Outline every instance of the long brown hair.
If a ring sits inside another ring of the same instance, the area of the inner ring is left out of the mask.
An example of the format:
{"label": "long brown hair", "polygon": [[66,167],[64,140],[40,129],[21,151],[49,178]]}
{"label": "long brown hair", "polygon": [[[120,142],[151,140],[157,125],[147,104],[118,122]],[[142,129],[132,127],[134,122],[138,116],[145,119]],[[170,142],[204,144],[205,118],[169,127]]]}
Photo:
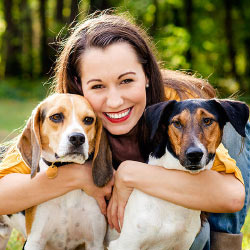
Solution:
{"label": "long brown hair", "polygon": [[147,106],[164,100],[164,93],[162,76],[155,57],[150,45],[150,40],[143,30],[124,18],[117,15],[101,14],[96,17],[93,17],[82,23],[79,23],[70,36],[64,45],[64,47],[57,61],[55,75],[55,92],[82,94],[81,85],[79,64],[80,58],[86,50],[91,47],[105,48],[106,47],[117,42],[127,42],[135,51],[139,61],[142,65],[145,73],[149,81],[150,85],[147,89]]}
{"label": "long brown hair", "polygon": [[[139,61],[142,65],[145,73],[149,81],[149,86],[146,90],[146,95],[147,101],[146,106],[166,100],[164,92],[164,85],[175,90],[181,99],[191,98],[210,98],[215,96],[215,92],[211,85],[209,85],[207,81],[190,76],[179,72],[168,70],[161,71],[154,54],[155,50],[151,40],[143,29],[133,23],[130,18],[113,14],[107,14],[105,12],[91,16],[83,22],[77,24],[72,31],[68,39],[62,43],[60,54],[56,63],[54,82],[54,91],[61,93],[71,93],[83,95],[81,84],[79,63],[82,55],[88,48],[93,47],[104,48],[117,42],[126,42],[133,48]],[[142,117],[138,123],[140,136],[138,136],[139,140],[140,149],[143,149],[143,146],[147,140],[148,134]],[[141,150],[145,160],[148,153],[147,150]]]}

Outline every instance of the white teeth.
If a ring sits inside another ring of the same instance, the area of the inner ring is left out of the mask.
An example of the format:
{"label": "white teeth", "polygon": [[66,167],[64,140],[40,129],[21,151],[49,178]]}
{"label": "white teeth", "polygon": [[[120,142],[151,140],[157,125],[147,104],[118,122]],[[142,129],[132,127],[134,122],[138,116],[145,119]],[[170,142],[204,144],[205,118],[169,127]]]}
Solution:
{"label": "white teeth", "polygon": [[105,113],[107,116],[113,119],[119,119],[124,117],[128,115],[130,111],[130,109],[126,110],[128,111],[119,114]]}

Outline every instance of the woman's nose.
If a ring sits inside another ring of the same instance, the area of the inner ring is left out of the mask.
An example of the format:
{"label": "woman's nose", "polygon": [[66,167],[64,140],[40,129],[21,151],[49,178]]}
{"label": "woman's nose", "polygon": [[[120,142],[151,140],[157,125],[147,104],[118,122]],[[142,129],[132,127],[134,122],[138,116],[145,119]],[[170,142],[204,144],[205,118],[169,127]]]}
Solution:
{"label": "woman's nose", "polygon": [[106,103],[108,107],[113,108],[117,108],[122,105],[124,101],[122,96],[122,92],[121,94],[120,91],[115,88],[113,88],[108,92],[107,99]]}

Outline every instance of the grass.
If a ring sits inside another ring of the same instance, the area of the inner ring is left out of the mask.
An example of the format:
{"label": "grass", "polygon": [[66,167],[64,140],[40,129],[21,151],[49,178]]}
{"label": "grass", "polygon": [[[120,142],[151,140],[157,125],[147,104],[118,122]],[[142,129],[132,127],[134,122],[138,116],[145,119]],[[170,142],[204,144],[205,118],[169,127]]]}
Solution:
{"label": "grass", "polygon": [[0,143],[12,138],[18,133],[18,128],[20,131],[20,128],[24,127],[25,123],[25,122],[29,117],[33,109],[38,103],[40,101],[36,100],[20,101],[8,99],[1,99],[0,102]]}
{"label": "grass", "polygon": [[[25,126],[25,120],[27,120],[33,109],[39,101],[35,100],[21,101],[6,99],[1,99],[0,102],[0,143],[6,140],[6,139],[10,139],[17,135],[18,131],[13,131],[16,129]],[[17,231],[13,230],[12,234],[7,247],[7,250],[21,250],[24,242],[23,238]],[[250,250],[250,211],[249,212],[245,224],[242,230],[243,234],[243,239],[242,250]]]}

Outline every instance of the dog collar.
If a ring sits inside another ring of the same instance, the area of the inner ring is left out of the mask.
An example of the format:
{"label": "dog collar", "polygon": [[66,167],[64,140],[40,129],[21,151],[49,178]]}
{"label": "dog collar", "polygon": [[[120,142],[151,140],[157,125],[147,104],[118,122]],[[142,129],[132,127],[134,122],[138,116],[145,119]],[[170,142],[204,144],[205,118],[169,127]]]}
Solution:
{"label": "dog collar", "polygon": [[47,159],[42,158],[42,159],[46,165],[48,165],[50,167],[54,166],[55,167],[59,167],[69,164],[73,163],[71,162],[52,162],[45,160]]}
{"label": "dog collar", "polygon": [[[42,158],[42,159],[47,166],[48,166],[50,167],[46,170],[46,174],[49,179],[52,179],[56,177],[57,175],[57,168],[59,167],[73,163],[74,162],[52,162],[45,160],[47,159]],[[93,152],[88,156],[90,157],[86,160],[88,161],[93,159],[94,153]]]}
{"label": "dog collar", "polygon": [[57,168],[62,166],[65,165],[72,163],[70,162],[50,162],[43,158],[42,159],[46,165],[50,166],[49,167],[46,171],[46,174],[49,179],[52,179],[56,177],[57,175]]}

